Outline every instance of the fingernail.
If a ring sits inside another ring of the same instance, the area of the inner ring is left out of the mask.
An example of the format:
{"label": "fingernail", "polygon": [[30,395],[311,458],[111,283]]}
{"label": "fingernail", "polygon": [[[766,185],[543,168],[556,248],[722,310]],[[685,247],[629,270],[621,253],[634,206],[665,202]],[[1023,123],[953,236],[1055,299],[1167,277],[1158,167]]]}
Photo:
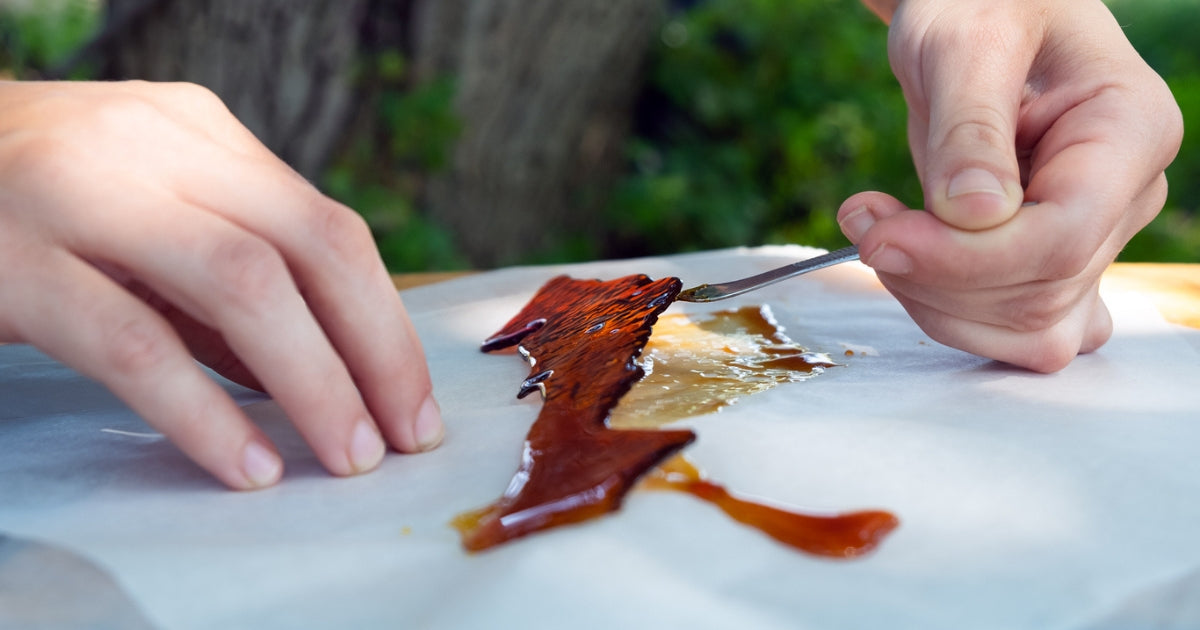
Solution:
{"label": "fingernail", "polygon": [[368,471],[378,466],[382,459],[386,448],[378,432],[369,420],[363,418],[355,427],[352,435],[349,454],[351,466],[356,474]]}
{"label": "fingernail", "polygon": [[912,261],[905,253],[886,244],[879,246],[865,263],[876,271],[896,275],[906,275],[912,271]]}
{"label": "fingernail", "polygon": [[248,481],[256,488],[267,487],[277,482],[282,472],[282,462],[276,454],[258,442],[250,441],[243,450],[243,473]]}
{"label": "fingernail", "polygon": [[853,242],[859,241],[876,221],[874,216],[866,205],[855,208],[838,221],[841,229],[844,235]]}
{"label": "fingernail", "polygon": [[414,434],[415,442],[419,450],[424,451],[431,450],[440,444],[444,436],[444,425],[442,421],[439,407],[434,398],[431,394],[423,403],[417,415],[414,425]]}
{"label": "fingernail", "polygon": [[992,172],[979,168],[967,168],[954,175],[950,180],[947,187],[947,199],[952,199],[966,194],[983,193],[993,194],[1003,197],[1007,197],[1007,192],[998,178]]}

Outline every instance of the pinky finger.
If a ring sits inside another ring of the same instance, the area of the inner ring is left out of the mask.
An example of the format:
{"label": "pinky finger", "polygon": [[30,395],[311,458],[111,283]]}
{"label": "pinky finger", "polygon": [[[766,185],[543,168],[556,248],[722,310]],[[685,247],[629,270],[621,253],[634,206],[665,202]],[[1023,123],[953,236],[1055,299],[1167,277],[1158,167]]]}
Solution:
{"label": "pinky finger", "polygon": [[169,324],[160,315],[95,268],[59,249],[45,253],[35,272],[6,280],[0,295],[7,303],[22,305],[8,314],[7,327],[16,332],[17,337],[105,385],[133,410],[177,445],[188,457],[233,489],[254,489],[275,484],[282,474],[282,462],[267,438],[245,416],[229,396],[199,368]]}

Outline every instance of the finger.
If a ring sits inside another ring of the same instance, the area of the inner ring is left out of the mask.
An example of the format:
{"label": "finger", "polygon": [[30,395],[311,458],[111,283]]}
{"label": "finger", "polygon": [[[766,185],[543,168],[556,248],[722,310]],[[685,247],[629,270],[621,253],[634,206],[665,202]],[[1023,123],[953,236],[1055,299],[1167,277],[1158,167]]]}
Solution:
{"label": "finger", "polygon": [[903,53],[916,58],[919,69],[915,75],[901,71],[897,72],[910,102],[910,138],[926,198],[926,208],[947,224],[965,230],[980,230],[1000,225],[1012,217],[1022,202],[1023,194],[1015,148],[1016,123],[1033,50],[1025,29],[1014,24],[1005,7],[994,7],[968,20],[955,20],[952,16],[934,21],[921,35],[918,50]]}
{"label": "finger", "polygon": [[[188,146],[188,150],[165,158],[132,140],[130,158],[153,166],[159,177],[152,181],[133,180],[103,160],[93,160],[88,187],[61,187],[48,180],[57,169],[28,167],[22,184],[42,193],[27,196],[38,204],[53,206],[46,229],[89,260],[111,262],[135,274],[164,297],[208,327],[221,331],[224,339],[286,411],[324,465],[334,474],[345,475],[366,471],[378,465],[386,448],[347,368],[312,315],[276,245],[186,199],[188,191],[216,185],[229,186],[234,197],[259,185],[253,172],[264,170],[259,162],[231,152],[178,125],[156,125],[157,140],[168,146]],[[276,161],[266,174],[296,182],[289,169]],[[52,167],[72,156],[70,147],[58,146]],[[285,195],[271,199],[270,204],[293,205]],[[100,221],[93,213],[97,206],[110,212]],[[288,218],[275,216],[268,219],[280,222],[286,231]],[[214,181],[214,171],[227,179]]]}
{"label": "finger", "polygon": [[[963,292],[911,281],[901,276],[879,273],[880,280],[898,300],[918,325],[934,339],[947,345],[1037,371],[1052,372],[1062,368],[1080,352],[1090,352],[1100,347],[1111,335],[1112,324],[1107,309],[1093,296],[1099,272],[1107,264],[1102,260],[1090,284],[1075,292],[1068,283],[1052,281]],[[861,230],[870,231],[877,221],[897,217],[929,221],[930,217],[924,213],[908,210],[898,200],[880,193],[863,193],[849,198],[839,211],[839,221],[848,238],[855,241]],[[911,260],[897,250],[883,245],[865,249],[864,262],[878,266],[896,266],[911,274]],[[905,259],[898,264],[893,258],[899,255]],[[1089,313],[1082,320],[1078,313]]]}
{"label": "finger", "polygon": [[889,194],[873,191],[854,194],[843,202],[837,213],[837,222],[844,235],[854,244],[859,244],[866,235],[878,221],[901,213],[909,209],[904,203]]}
{"label": "finger", "polygon": [[[1043,373],[1055,372],[1069,364],[1078,354],[1093,351],[1105,343],[1112,334],[1112,322],[1110,314],[1093,286],[1092,292],[1056,324],[1048,328],[1032,331],[1022,331],[1000,326],[962,319],[942,312],[895,292],[897,299],[917,324],[936,341],[965,351]],[[880,278],[886,286],[888,282],[885,276]]]}
{"label": "finger", "polygon": [[[1081,295],[1066,283],[1049,281],[987,288],[948,288],[941,284],[925,284],[908,279],[905,274],[882,272],[881,277],[889,291],[910,301],[955,318],[1029,331],[1047,328],[1058,322]],[[882,193],[869,192],[851,196],[839,210],[838,220],[848,238],[857,243],[880,220],[911,212],[898,199]],[[894,262],[892,257],[908,257],[887,245],[868,250],[863,259],[865,264],[911,272],[911,261]],[[914,213],[913,218],[933,221],[926,214]]]}
{"label": "finger", "polygon": [[[1111,146],[1090,144],[1075,145],[1058,156],[1063,167],[1045,194],[1050,200],[1021,208],[1012,220],[993,229],[973,232],[954,229],[925,212],[887,210],[887,216],[874,221],[858,241],[864,263],[879,272],[896,276],[917,284],[936,285],[948,290],[968,290],[1074,278],[1111,262],[1124,244],[1156,214],[1166,196],[1166,184],[1160,172],[1142,191],[1130,191],[1131,183],[1137,181],[1119,166],[1098,157],[1110,153]],[[885,213],[876,205],[871,205],[873,215]]]}
{"label": "finger", "polygon": [[183,311],[159,298],[158,302],[162,304],[162,308],[156,308],[180,337],[194,358],[225,378],[242,386],[262,392],[266,390],[261,382],[229,346],[219,332],[199,322]]}
{"label": "finger", "polygon": [[163,433],[195,462],[232,488],[250,489],[273,485],[282,475],[282,462],[267,438],[245,417],[235,403],[199,369],[168,325],[143,303],[128,294],[96,269],[60,250],[43,248],[25,254],[28,267],[0,283],[0,301],[21,306],[10,311],[7,326],[16,332],[16,336],[104,384],[150,424]]}
{"label": "finger", "polygon": [[[86,84],[106,98],[112,98],[113,87],[135,100],[132,111],[136,112],[143,103],[153,107],[160,118],[181,126],[223,148],[256,159],[274,157],[268,148],[235,117],[218,95],[208,88],[197,84],[186,82],[150,82],[133,80],[104,84]],[[129,102],[116,103],[114,108],[121,112],[132,109]]]}
{"label": "finger", "polygon": [[[118,283],[125,287],[133,296],[141,300],[168,322],[186,346],[193,357],[214,371],[228,379],[243,386],[260,391],[265,390],[257,378],[233,351],[218,331],[200,322],[159,295],[143,283],[128,277],[123,272],[124,279],[118,279]],[[112,273],[102,268],[104,272],[112,278]]]}
{"label": "finger", "polygon": [[[357,474],[376,467],[383,456],[384,445],[348,371],[312,315],[294,283],[284,260],[270,244],[213,214],[143,190],[136,202],[112,211],[105,219],[138,228],[109,231],[82,218],[71,247],[89,259],[106,261],[128,271],[203,326],[221,332],[222,339],[282,407],[328,470],[339,475]],[[153,211],[172,204],[178,207],[172,212]]]}
{"label": "finger", "polygon": [[[940,284],[925,284],[913,281],[903,276],[884,272],[880,277],[891,293],[948,317],[1029,332],[1046,329],[1058,323],[1073,306],[1082,299],[1088,285],[1058,281],[1046,281],[984,288],[972,287],[947,288]],[[879,220],[907,213],[918,219],[928,217],[905,208],[902,202],[886,194],[870,192],[851,196],[839,211],[838,219],[849,239],[855,242]],[[870,250],[864,258],[866,265],[895,266],[888,257],[903,255],[896,251],[883,247]],[[1092,277],[1097,277],[1107,263],[1101,259]]]}
{"label": "finger", "polygon": [[[1027,199],[1038,203],[1033,207],[1019,209],[1012,221],[975,239],[976,234],[943,230],[926,216],[905,216],[887,229],[880,229],[862,244],[864,260],[870,260],[871,249],[885,242],[893,252],[900,251],[916,264],[876,265],[878,271],[902,273],[906,267],[918,276],[905,276],[919,282],[931,282],[937,276],[948,286],[991,286],[1074,276],[1088,267],[1096,256],[1112,258],[1123,244],[1158,211],[1162,203],[1140,203],[1135,200],[1156,180],[1175,154],[1182,131],[1179,111],[1162,83],[1127,46],[1099,49],[1112,56],[1097,60],[1073,58],[1052,45],[1040,51],[1034,81],[1040,88],[1021,112],[1021,144],[1029,148]],[[1110,14],[1104,13],[1102,23],[1089,22],[1085,30],[1071,23],[1068,35],[1079,39],[1105,28],[1116,31],[1109,39],[1124,40]],[[940,158],[934,141],[925,159],[932,165]],[[934,82],[923,76],[921,84],[952,84],[949,77]],[[932,197],[928,183],[934,171],[923,172],[928,197]],[[1029,94],[1029,90],[1010,86],[1011,94]],[[1082,46],[1083,54],[1095,52],[1096,47]],[[1064,20],[1064,11],[1049,20]],[[987,85],[974,88],[986,95]],[[935,62],[943,56],[928,54]]]}
{"label": "finger", "polygon": [[1164,171],[1176,155],[1182,136],[1181,113],[1172,100],[1140,104],[1121,91],[1107,89],[1061,114],[1043,135],[1031,159],[1031,174],[1027,193],[1030,199],[1055,203],[1067,207],[1080,218],[1088,217],[1099,234],[1083,234],[1064,245],[1078,249],[1096,246],[1099,239],[1114,231],[1121,232],[1118,248],[1153,218],[1161,208],[1167,192]]}
{"label": "finger", "polygon": [[[191,192],[191,201],[215,211],[279,248],[306,300],[356,381],[369,409],[389,443],[403,452],[429,450],[440,442],[444,431],[422,348],[401,301],[380,258],[369,228],[357,213],[324,196],[302,180],[281,173],[282,164],[235,158],[228,168],[206,174],[201,183],[178,182]],[[240,183],[244,180],[256,182],[251,188]]]}
{"label": "finger", "polygon": [[[162,120],[156,109],[140,101],[109,111],[112,116],[125,116],[128,110],[143,112],[157,144],[189,147],[166,158],[136,141],[127,142],[125,158],[154,168],[159,175],[153,183],[180,199],[167,199],[168,205],[181,201],[196,208],[218,213],[281,253],[293,280],[319,320],[321,336],[336,345],[336,357],[357,381],[371,413],[349,440],[362,448],[348,447],[345,434],[322,437],[323,431],[312,429],[306,437],[324,444],[338,444],[358,454],[352,470],[364,470],[377,441],[371,436],[376,422],[395,447],[408,451],[428,448],[440,440],[442,428],[422,352],[363,220],[351,211],[327,199],[271,154],[233,151],[190,128]],[[271,389],[259,366],[251,366],[281,403],[306,398],[302,390],[313,391],[312,381],[279,382]],[[131,191],[146,187],[148,182],[124,182],[124,189],[106,181],[96,186],[117,203],[125,203]],[[335,472],[347,473],[347,467],[332,462],[339,457],[314,443],[319,456]],[[110,161],[105,155],[79,155],[101,165]],[[196,307],[211,300],[200,300],[183,309],[196,316]],[[74,145],[62,142],[60,153],[70,153]],[[71,201],[72,190],[57,195]],[[117,176],[92,173],[99,180]],[[93,204],[72,204],[89,209]],[[165,295],[164,286],[153,287]]]}

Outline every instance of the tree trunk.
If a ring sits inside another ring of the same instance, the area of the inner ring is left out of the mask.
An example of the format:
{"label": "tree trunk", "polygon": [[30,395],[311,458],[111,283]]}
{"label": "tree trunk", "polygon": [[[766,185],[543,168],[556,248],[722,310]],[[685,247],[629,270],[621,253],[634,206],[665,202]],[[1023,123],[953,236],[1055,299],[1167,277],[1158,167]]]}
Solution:
{"label": "tree trunk", "polygon": [[476,266],[487,267],[513,262],[532,251],[543,251],[553,237],[593,233],[606,192],[623,161],[623,147],[647,49],[664,13],[662,3],[634,0],[425,0],[417,5],[415,41],[418,73],[427,77],[447,72],[457,77],[456,111],[463,123],[450,170],[430,184],[429,213],[434,219],[451,228]]}
{"label": "tree trunk", "polygon": [[107,0],[110,24],[136,14],[107,48],[105,75],[109,78],[196,82],[213,90],[260,140],[307,178],[316,178],[334,151],[354,107],[352,72],[358,49],[358,39],[366,0]]}
{"label": "tree trunk", "polygon": [[451,76],[457,85],[455,112],[463,125],[447,172],[434,175],[422,201],[430,218],[450,229],[464,253],[478,268],[516,262],[566,237],[592,234],[612,181],[623,162],[623,148],[648,46],[665,13],[663,0],[108,0],[109,23],[121,31],[103,43],[108,78],[191,81],[207,86],[222,97],[235,115],[271,149],[310,179],[317,179],[359,108],[373,103],[357,97],[351,77],[358,54],[375,54],[380,44],[397,43],[409,56],[409,69],[417,80]]}

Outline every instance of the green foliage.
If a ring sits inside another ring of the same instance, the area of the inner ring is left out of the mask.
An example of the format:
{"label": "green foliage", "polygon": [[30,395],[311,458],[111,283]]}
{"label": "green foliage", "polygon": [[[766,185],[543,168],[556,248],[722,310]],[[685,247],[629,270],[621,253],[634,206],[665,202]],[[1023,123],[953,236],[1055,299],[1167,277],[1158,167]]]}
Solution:
{"label": "green foliage", "polygon": [[906,146],[904,100],[886,62],[886,28],[858,3],[841,0],[709,0],[669,21],[652,55],[648,102],[643,104],[639,133],[630,148],[630,173],[617,185],[610,211],[610,255],[632,255],[772,242],[799,242],[835,248],[846,244],[834,218],[839,204],[853,191],[884,189],[918,206],[922,197]]}
{"label": "green foliage", "polygon": [[380,55],[381,77],[389,82],[379,94],[377,112],[381,126],[386,130],[387,145],[384,157],[386,162],[397,164],[404,168],[426,172],[440,170],[446,166],[452,145],[460,130],[460,123],[452,113],[452,103],[455,91],[453,80],[443,77],[411,90],[401,87],[404,68],[403,58],[398,52],[390,51]]}
{"label": "green foliage", "polygon": [[1184,116],[1185,135],[1178,157],[1167,170],[1170,192],[1164,209],[1156,219],[1133,239],[1122,253],[1120,260],[1138,261],[1200,262],[1200,136],[1193,132],[1200,127],[1200,43],[1194,36],[1200,29],[1200,0],[1114,0],[1108,4],[1130,41],[1148,63],[1165,78]]}
{"label": "green foliage", "polygon": [[[906,146],[904,100],[886,64],[886,29],[856,2],[825,0],[706,0],[668,22],[651,60],[650,88],[658,111],[642,124],[630,148],[630,171],[613,194],[607,255],[634,255],[782,241],[833,247],[845,244],[833,217],[837,207],[848,194],[867,189],[885,190],[918,208],[922,197]],[[1138,51],[1166,79],[1182,109],[1188,130],[1200,125],[1200,46],[1191,35],[1200,29],[1200,0],[1114,0],[1110,6]],[[1121,259],[1200,261],[1200,138],[1188,133],[1178,157],[1168,171],[1172,192],[1160,217],[1130,243]]]}
{"label": "green foliage", "polygon": [[358,211],[370,226],[386,266],[392,272],[464,269],[470,268],[468,262],[457,250],[448,232],[434,225],[424,218],[411,201],[415,195],[402,179],[387,181],[367,181],[362,174],[367,171],[358,169],[351,163],[344,163],[330,169],[323,182],[324,192]]}
{"label": "green foliage", "polygon": [[359,130],[340,159],[329,169],[322,183],[326,193],[358,211],[370,225],[385,263],[391,271],[410,271],[464,269],[469,267],[467,260],[457,249],[450,234],[426,219],[416,206],[428,176],[445,167],[460,125],[451,111],[455,85],[448,79],[439,79],[410,90],[404,84],[404,60],[399,54],[390,52],[378,55],[372,75],[377,89],[369,122]]}
{"label": "green foliage", "polygon": [[1149,225],[1135,236],[1121,253],[1119,260],[1126,262],[1200,262],[1200,221],[1194,212],[1169,206]]}
{"label": "green foliage", "polygon": [[[774,242],[796,242],[834,248],[845,244],[833,216],[846,195],[865,189],[887,190],[913,206],[921,205],[921,193],[906,146],[904,101],[886,62],[886,28],[855,0],[698,0],[666,21],[648,62],[648,79],[639,108],[635,137],[629,142],[627,171],[614,188],[601,235],[565,237],[524,262],[543,262],[638,255]],[[446,232],[423,217],[419,205],[429,175],[445,167],[460,124],[451,111],[455,85],[448,78],[411,89],[406,61],[399,53],[387,52],[364,59],[362,73],[368,111],[321,183],[328,193],[360,211],[374,230],[386,263],[393,270],[454,269],[468,265]],[[1200,69],[1200,0],[1109,0],[1110,7],[1139,53],[1166,79],[1184,114],[1186,130],[1180,154],[1168,171],[1170,194],[1161,216],[1133,239],[1122,255],[1123,260],[1200,262],[1200,133]],[[0,74],[32,79],[63,62],[94,33],[102,17],[102,2],[91,0],[34,1],[27,10],[0,8]]]}
{"label": "green foliage", "polygon": [[91,0],[62,0],[57,2],[40,2],[27,9],[0,7],[0,68],[18,78],[34,77],[62,63],[90,37],[95,33],[102,17],[98,2]]}
{"label": "green foliage", "polygon": [[[1121,261],[1166,262],[1200,262],[1200,137],[1188,131],[1200,128],[1200,71],[1191,75],[1178,75],[1168,79],[1168,83],[1184,115],[1185,134],[1179,155],[1166,172],[1169,186],[1168,198],[1164,208],[1152,223],[1134,237],[1119,256]],[[1195,26],[1200,29],[1200,19]]]}

